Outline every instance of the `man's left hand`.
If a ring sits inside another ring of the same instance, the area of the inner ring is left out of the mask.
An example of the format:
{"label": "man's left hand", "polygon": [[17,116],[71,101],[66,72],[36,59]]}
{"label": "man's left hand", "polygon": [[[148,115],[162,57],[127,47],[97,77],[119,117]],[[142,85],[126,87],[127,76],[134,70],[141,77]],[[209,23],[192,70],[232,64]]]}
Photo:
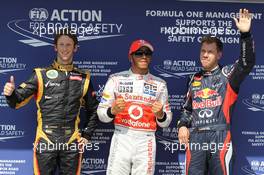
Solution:
{"label": "man's left hand", "polygon": [[84,150],[86,143],[87,145],[89,141],[86,139],[86,138],[82,137],[78,140],[78,146],[79,144],[78,148],[79,146],[79,152],[82,153],[86,150]]}
{"label": "man's left hand", "polygon": [[242,33],[249,32],[251,25],[251,16],[248,10],[246,9],[240,9],[239,14],[239,19],[233,18],[235,22],[237,27],[240,31]]}
{"label": "man's left hand", "polygon": [[160,102],[156,101],[152,104],[152,111],[154,114],[158,119],[162,119],[163,115],[163,106]]}
{"label": "man's left hand", "polygon": [[81,137],[78,142],[79,144],[83,144],[84,145],[88,144],[88,140],[86,138],[82,137]]}

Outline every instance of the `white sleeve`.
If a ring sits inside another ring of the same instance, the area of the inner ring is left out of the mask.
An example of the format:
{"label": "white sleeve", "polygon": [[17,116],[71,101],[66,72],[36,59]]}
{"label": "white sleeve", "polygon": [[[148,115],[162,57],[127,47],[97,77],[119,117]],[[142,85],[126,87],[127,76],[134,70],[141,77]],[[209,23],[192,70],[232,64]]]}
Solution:
{"label": "white sleeve", "polygon": [[115,99],[115,84],[114,79],[110,77],[107,82],[104,88],[100,103],[99,104],[97,111],[98,116],[100,121],[107,123],[112,121],[114,118],[108,115],[107,112],[108,108],[110,108]]}
{"label": "white sleeve", "polygon": [[160,121],[156,119],[157,123],[160,127],[168,127],[170,124],[172,120],[172,114],[170,106],[168,100],[168,92],[167,88],[166,83],[161,83],[161,87],[159,88],[160,94],[159,100],[163,105],[163,110],[165,119],[164,121]]}

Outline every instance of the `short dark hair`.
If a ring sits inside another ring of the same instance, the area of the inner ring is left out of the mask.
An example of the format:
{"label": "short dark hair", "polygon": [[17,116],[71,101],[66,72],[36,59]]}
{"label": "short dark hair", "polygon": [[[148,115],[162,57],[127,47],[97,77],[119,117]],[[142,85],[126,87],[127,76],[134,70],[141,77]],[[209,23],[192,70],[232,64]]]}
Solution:
{"label": "short dark hair", "polygon": [[215,43],[217,47],[217,50],[221,52],[223,51],[223,45],[222,41],[218,38],[213,36],[207,36],[209,35],[205,36],[204,36],[201,41],[201,44],[205,43],[212,44],[210,43]]}
{"label": "short dark hair", "polygon": [[76,34],[75,35],[74,31],[72,31],[67,28],[61,28],[63,29],[59,29],[56,33],[54,39],[54,44],[57,45],[58,40],[61,36],[65,35],[69,37],[73,40],[75,46],[76,45],[78,44],[78,40]]}

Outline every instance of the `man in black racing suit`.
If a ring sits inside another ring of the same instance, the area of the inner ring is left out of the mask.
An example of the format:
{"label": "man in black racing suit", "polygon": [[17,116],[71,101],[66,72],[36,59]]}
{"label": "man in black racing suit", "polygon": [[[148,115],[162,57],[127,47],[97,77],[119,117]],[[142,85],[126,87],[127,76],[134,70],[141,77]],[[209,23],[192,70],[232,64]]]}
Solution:
{"label": "man in black racing suit", "polygon": [[208,173],[214,175],[226,175],[230,173],[229,167],[233,152],[232,147],[230,129],[230,122],[234,105],[237,99],[240,85],[247,75],[249,74],[255,63],[255,55],[253,46],[253,42],[250,33],[251,19],[247,9],[241,9],[239,20],[235,19],[236,25],[241,33],[241,51],[239,60],[234,65],[222,67],[218,65],[218,60],[221,58],[223,45],[221,41],[215,37],[205,37],[202,39],[201,46],[200,58],[203,70],[193,75],[189,83],[188,91],[180,120],[178,122],[177,127],[179,132],[178,135],[180,143],[187,145],[186,156],[186,175],[207,175]]}
{"label": "man in black racing suit", "polygon": [[[91,138],[93,132],[97,124],[98,118],[96,112],[98,104],[92,84],[90,81],[90,74],[73,66],[72,61],[73,55],[77,50],[77,37],[65,28],[57,34],[55,38],[55,49],[57,52],[57,58],[51,66],[46,68],[36,68],[29,80],[23,83],[15,90],[14,76],[10,76],[10,82],[5,84],[4,91],[9,106],[16,109],[24,105],[35,95],[37,109],[37,122],[38,122],[35,142],[34,145],[34,175],[50,175],[55,173],[58,166],[60,174],[80,174],[82,154],[85,146]],[[87,121],[84,129],[79,130],[79,126],[80,119],[79,117],[81,105],[85,107],[87,116]]]}

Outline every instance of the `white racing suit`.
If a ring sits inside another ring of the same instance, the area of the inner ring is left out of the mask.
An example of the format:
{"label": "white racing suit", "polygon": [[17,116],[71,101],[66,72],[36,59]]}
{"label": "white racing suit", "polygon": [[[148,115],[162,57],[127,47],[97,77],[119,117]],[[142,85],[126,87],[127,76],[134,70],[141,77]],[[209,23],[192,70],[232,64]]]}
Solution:
{"label": "white racing suit", "polygon": [[[104,89],[102,98],[97,111],[99,118],[102,122],[110,122],[114,119],[115,131],[112,138],[110,151],[108,160],[107,175],[129,175],[130,173],[133,175],[150,175],[154,174],[155,166],[156,145],[155,132],[157,128],[157,124],[161,127],[167,127],[170,123],[172,119],[172,115],[168,100],[168,93],[166,83],[165,81],[149,73],[144,75],[135,74],[130,70],[111,75],[106,84]],[[122,96],[125,101],[125,109],[120,113],[115,116],[111,114],[111,107],[116,98]],[[157,100],[163,104],[164,117],[160,120],[157,119],[152,111],[152,104]]]}

